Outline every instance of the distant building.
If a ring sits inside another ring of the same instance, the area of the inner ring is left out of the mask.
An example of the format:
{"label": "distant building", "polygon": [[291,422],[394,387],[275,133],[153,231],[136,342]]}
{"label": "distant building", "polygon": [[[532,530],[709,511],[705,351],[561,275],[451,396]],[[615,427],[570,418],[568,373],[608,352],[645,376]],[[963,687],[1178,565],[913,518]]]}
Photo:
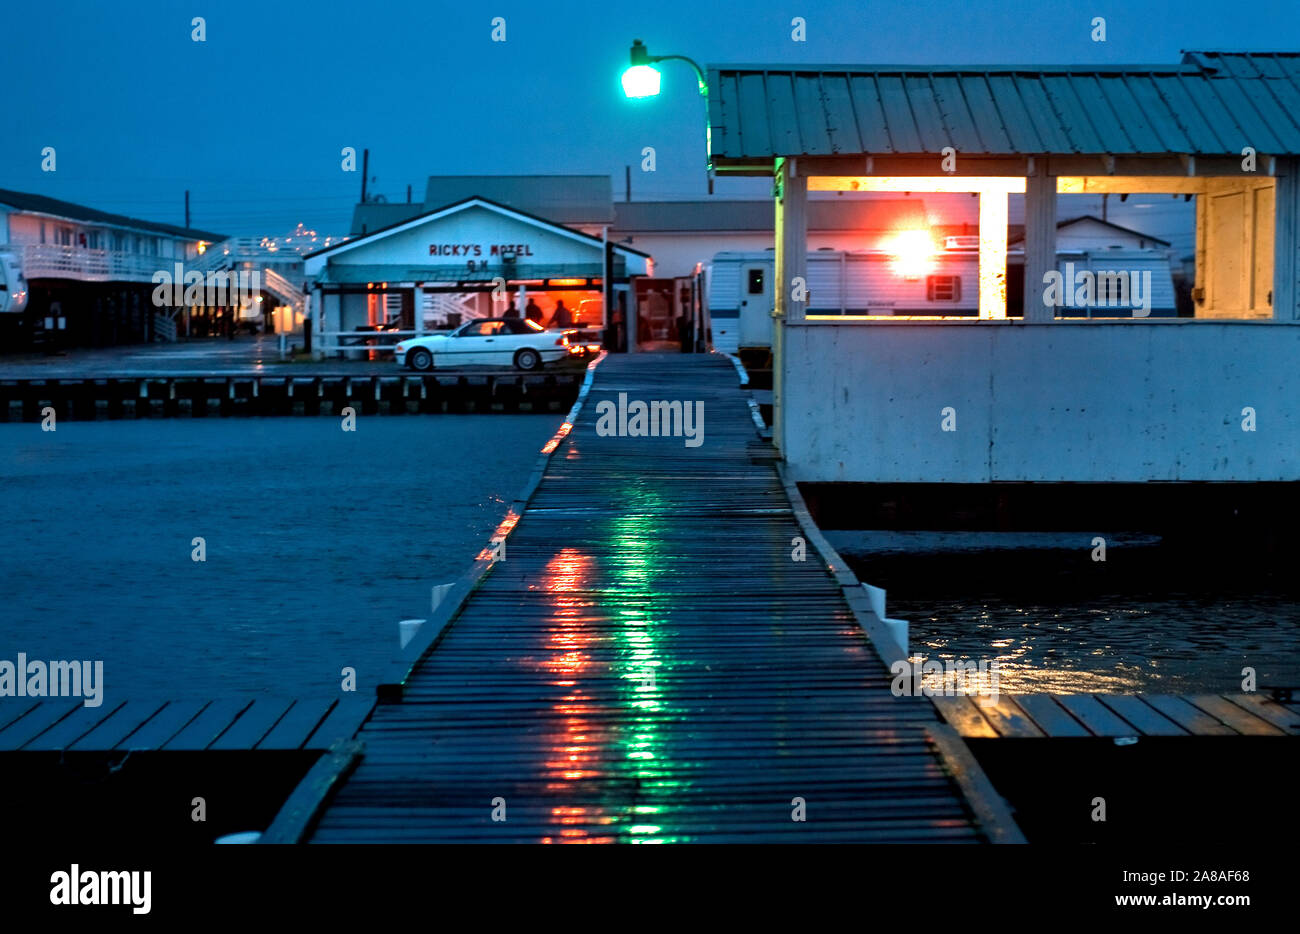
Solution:
{"label": "distant building", "polygon": [[0,352],[21,350],[52,336],[62,345],[105,345],[175,338],[175,322],[152,302],[154,273],[197,259],[212,243],[226,239],[222,234],[123,216],[36,194],[0,189]]}

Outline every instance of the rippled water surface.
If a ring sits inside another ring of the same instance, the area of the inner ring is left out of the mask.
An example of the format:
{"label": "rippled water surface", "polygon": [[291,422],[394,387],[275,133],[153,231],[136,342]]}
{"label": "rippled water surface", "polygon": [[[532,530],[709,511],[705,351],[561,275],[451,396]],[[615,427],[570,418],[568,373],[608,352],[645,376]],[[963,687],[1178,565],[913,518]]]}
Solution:
{"label": "rippled water surface", "polygon": [[[325,696],[337,693],[343,666],[357,669],[359,692],[372,691],[380,668],[398,649],[398,619],[428,616],[431,584],[452,580],[463,572],[524,484],[540,448],[560,423],[559,416],[493,414],[361,418],[356,433],[345,433],[333,417],[62,422],[53,433],[32,424],[0,424],[0,658],[103,659],[106,689],[132,695],[214,697],[229,693],[259,692],[285,696]],[[192,561],[193,538],[206,540],[206,562]]]}
{"label": "rippled water surface", "polygon": [[1001,691],[1008,693],[1060,692],[1159,693],[1229,692],[1242,690],[1242,668],[1255,668],[1259,685],[1300,685],[1300,578],[1291,559],[1226,553],[1212,540],[1193,550],[1168,548],[1156,535],[1109,535],[1105,562],[1092,561],[1092,533],[888,533],[835,531],[826,534],[862,580],[888,589],[888,615],[910,622],[910,653],[938,659],[999,662]]}

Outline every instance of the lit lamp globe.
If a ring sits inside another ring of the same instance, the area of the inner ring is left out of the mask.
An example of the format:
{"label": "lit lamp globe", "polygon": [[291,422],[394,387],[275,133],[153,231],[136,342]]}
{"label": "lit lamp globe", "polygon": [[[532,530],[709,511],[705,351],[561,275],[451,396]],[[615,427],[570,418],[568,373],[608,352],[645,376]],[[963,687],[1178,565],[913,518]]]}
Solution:
{"label": "lit lamp globe", "polygon": [[621,81],[625,95],[630,98],[643,98],[656,96],[660,93],[661,81],[660,72],[652,66],[644,64],[630,66],[623,72]]}

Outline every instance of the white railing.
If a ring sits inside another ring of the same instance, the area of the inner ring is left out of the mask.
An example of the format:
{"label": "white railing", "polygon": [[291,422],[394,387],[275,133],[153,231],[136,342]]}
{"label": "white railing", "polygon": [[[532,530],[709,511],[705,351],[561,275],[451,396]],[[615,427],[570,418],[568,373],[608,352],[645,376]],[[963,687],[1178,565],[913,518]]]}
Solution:
{"label": "white railing", "polygon": [[159,270],[171,271],[177,259],[152,255],[47,244],[29,244],[20,247],[23,275],[29,280],[40,278],[71,279],[83,281],[151,281],[154,273]]}
{"label": "white railing", "polygon": [[265,267],[262,271],[262,284],[264,288],[283,299],[299,314],[304,314],[306,307],[306,295],[283,276],[271,269]]}
{"label": "white railing", "polygon": [[157,314],[153,316],[154,326],[154,336],[156,341],[173,343],[177,341],[177,324],[174,319],[164,314]]}
{"label": "white railing", "polygon": [[340,352],[351,353],[347,355],[373,352],[378,353],[393,353],[396,343],[406,338],[428,335],[429,330],[384,330],[382,331],[324,331],[318,333],[321,340],[319,347],[320,352],[327,355]]}

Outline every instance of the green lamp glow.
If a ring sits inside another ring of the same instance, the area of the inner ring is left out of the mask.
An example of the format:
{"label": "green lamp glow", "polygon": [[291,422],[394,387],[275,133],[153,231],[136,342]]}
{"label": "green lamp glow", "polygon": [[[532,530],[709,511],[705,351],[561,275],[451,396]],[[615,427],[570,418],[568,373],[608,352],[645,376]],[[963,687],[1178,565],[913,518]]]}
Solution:
{"label": "green lamp glow", "polygon": [[648,64],[632,65],[623,72],[621,80],[625,95],[630,98],[643,98],[656,96],[660,93],[661,85],[661,75],[658,70]]}

